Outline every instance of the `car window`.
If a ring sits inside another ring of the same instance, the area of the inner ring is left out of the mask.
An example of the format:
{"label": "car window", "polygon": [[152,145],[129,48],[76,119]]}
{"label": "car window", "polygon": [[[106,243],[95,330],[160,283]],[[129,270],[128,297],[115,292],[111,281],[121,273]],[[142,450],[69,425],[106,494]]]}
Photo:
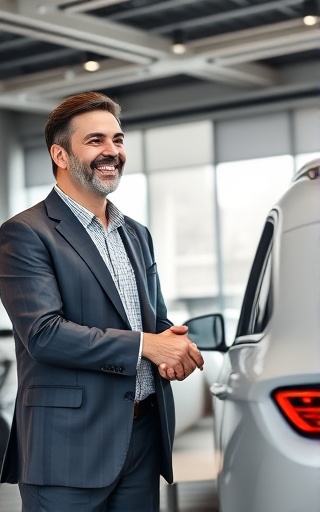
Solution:
{"label": "car window", "polygon": [[272,313],[272,254],[273,242],[276,220],[276,212],[272,212],[266,222],[251,269],[240,315],[236,336],[236,342],[240,343],[239,337],[262,333],[269,321]]}
{"label": "car window", "polygon": [[248,333],[252,334],[256,334],[262,332],[267,324],[271,314],[271,246],[270,250],[266,258],[265,268],[261,276],[261,281],[260,285],[257,289],[257,296],[253,304],[252,313],[249,326]]}

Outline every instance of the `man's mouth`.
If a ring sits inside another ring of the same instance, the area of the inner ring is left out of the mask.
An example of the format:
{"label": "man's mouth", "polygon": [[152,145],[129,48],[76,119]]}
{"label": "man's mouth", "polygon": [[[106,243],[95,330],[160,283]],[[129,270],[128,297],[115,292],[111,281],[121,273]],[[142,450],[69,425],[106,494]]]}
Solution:
{"label": "man's mouth", "polygon": [[116,179],[120,174],[121,176],[122,167],[120,162],[116,161],[111,162],[101,161],[94,161],[91,166],[92,170],[95,171],[100,178],[112,179]]}
{"label": "man's mouth", "polygon": [[94,165],[94,169],[95,169],[100,172],[105,173],[114,173],[118,172],[118,167],[114,165],[106,164],[97,164],[99,165]]}

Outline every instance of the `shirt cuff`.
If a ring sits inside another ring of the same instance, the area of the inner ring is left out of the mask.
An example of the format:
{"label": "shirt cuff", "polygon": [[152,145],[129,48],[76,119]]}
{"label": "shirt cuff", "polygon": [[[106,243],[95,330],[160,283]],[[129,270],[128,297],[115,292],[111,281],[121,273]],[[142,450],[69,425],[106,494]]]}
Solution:
{"label": "shirt cuff", "polygon": [[136,369],[138,369],[140,365],[141,361],[143,345],[143,332],[141,332],[140,335],[140,345],[138,357]]}

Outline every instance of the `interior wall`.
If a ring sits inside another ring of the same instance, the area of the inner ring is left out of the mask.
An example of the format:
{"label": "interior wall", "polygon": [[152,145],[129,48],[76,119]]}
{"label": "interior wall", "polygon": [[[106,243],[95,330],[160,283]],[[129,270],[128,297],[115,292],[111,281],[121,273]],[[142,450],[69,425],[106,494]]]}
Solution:
{"label": "interior wall", "polygon": [[14,112],[0,110],[0,178],[1,182],[0,191],[0,224],[10,216],[24,208],[25,204],[25,183],[24,160],[24,149],[22,141],[19,134],[19,130],[17,122],[17,116]]}

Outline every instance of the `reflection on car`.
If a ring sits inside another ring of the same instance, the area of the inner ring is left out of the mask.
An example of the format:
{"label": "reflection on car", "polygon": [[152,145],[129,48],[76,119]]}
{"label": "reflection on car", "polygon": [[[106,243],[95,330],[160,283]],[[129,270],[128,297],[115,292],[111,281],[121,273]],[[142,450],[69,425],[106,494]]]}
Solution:
{"label": "reflection on car", "polygon": [[201,349],[219,351],[224,355],[218,379],[211,387],[214,416],[215,457],[218,474],[218,495],[221,512],[320,512],[320,158],[304,166],[295,176],[288,190],[268,214],[249,277],[234,341],[230,347],[226,346],[224,334],[224,318],[220,315],[208,315],[188,320],[189,335]]}

